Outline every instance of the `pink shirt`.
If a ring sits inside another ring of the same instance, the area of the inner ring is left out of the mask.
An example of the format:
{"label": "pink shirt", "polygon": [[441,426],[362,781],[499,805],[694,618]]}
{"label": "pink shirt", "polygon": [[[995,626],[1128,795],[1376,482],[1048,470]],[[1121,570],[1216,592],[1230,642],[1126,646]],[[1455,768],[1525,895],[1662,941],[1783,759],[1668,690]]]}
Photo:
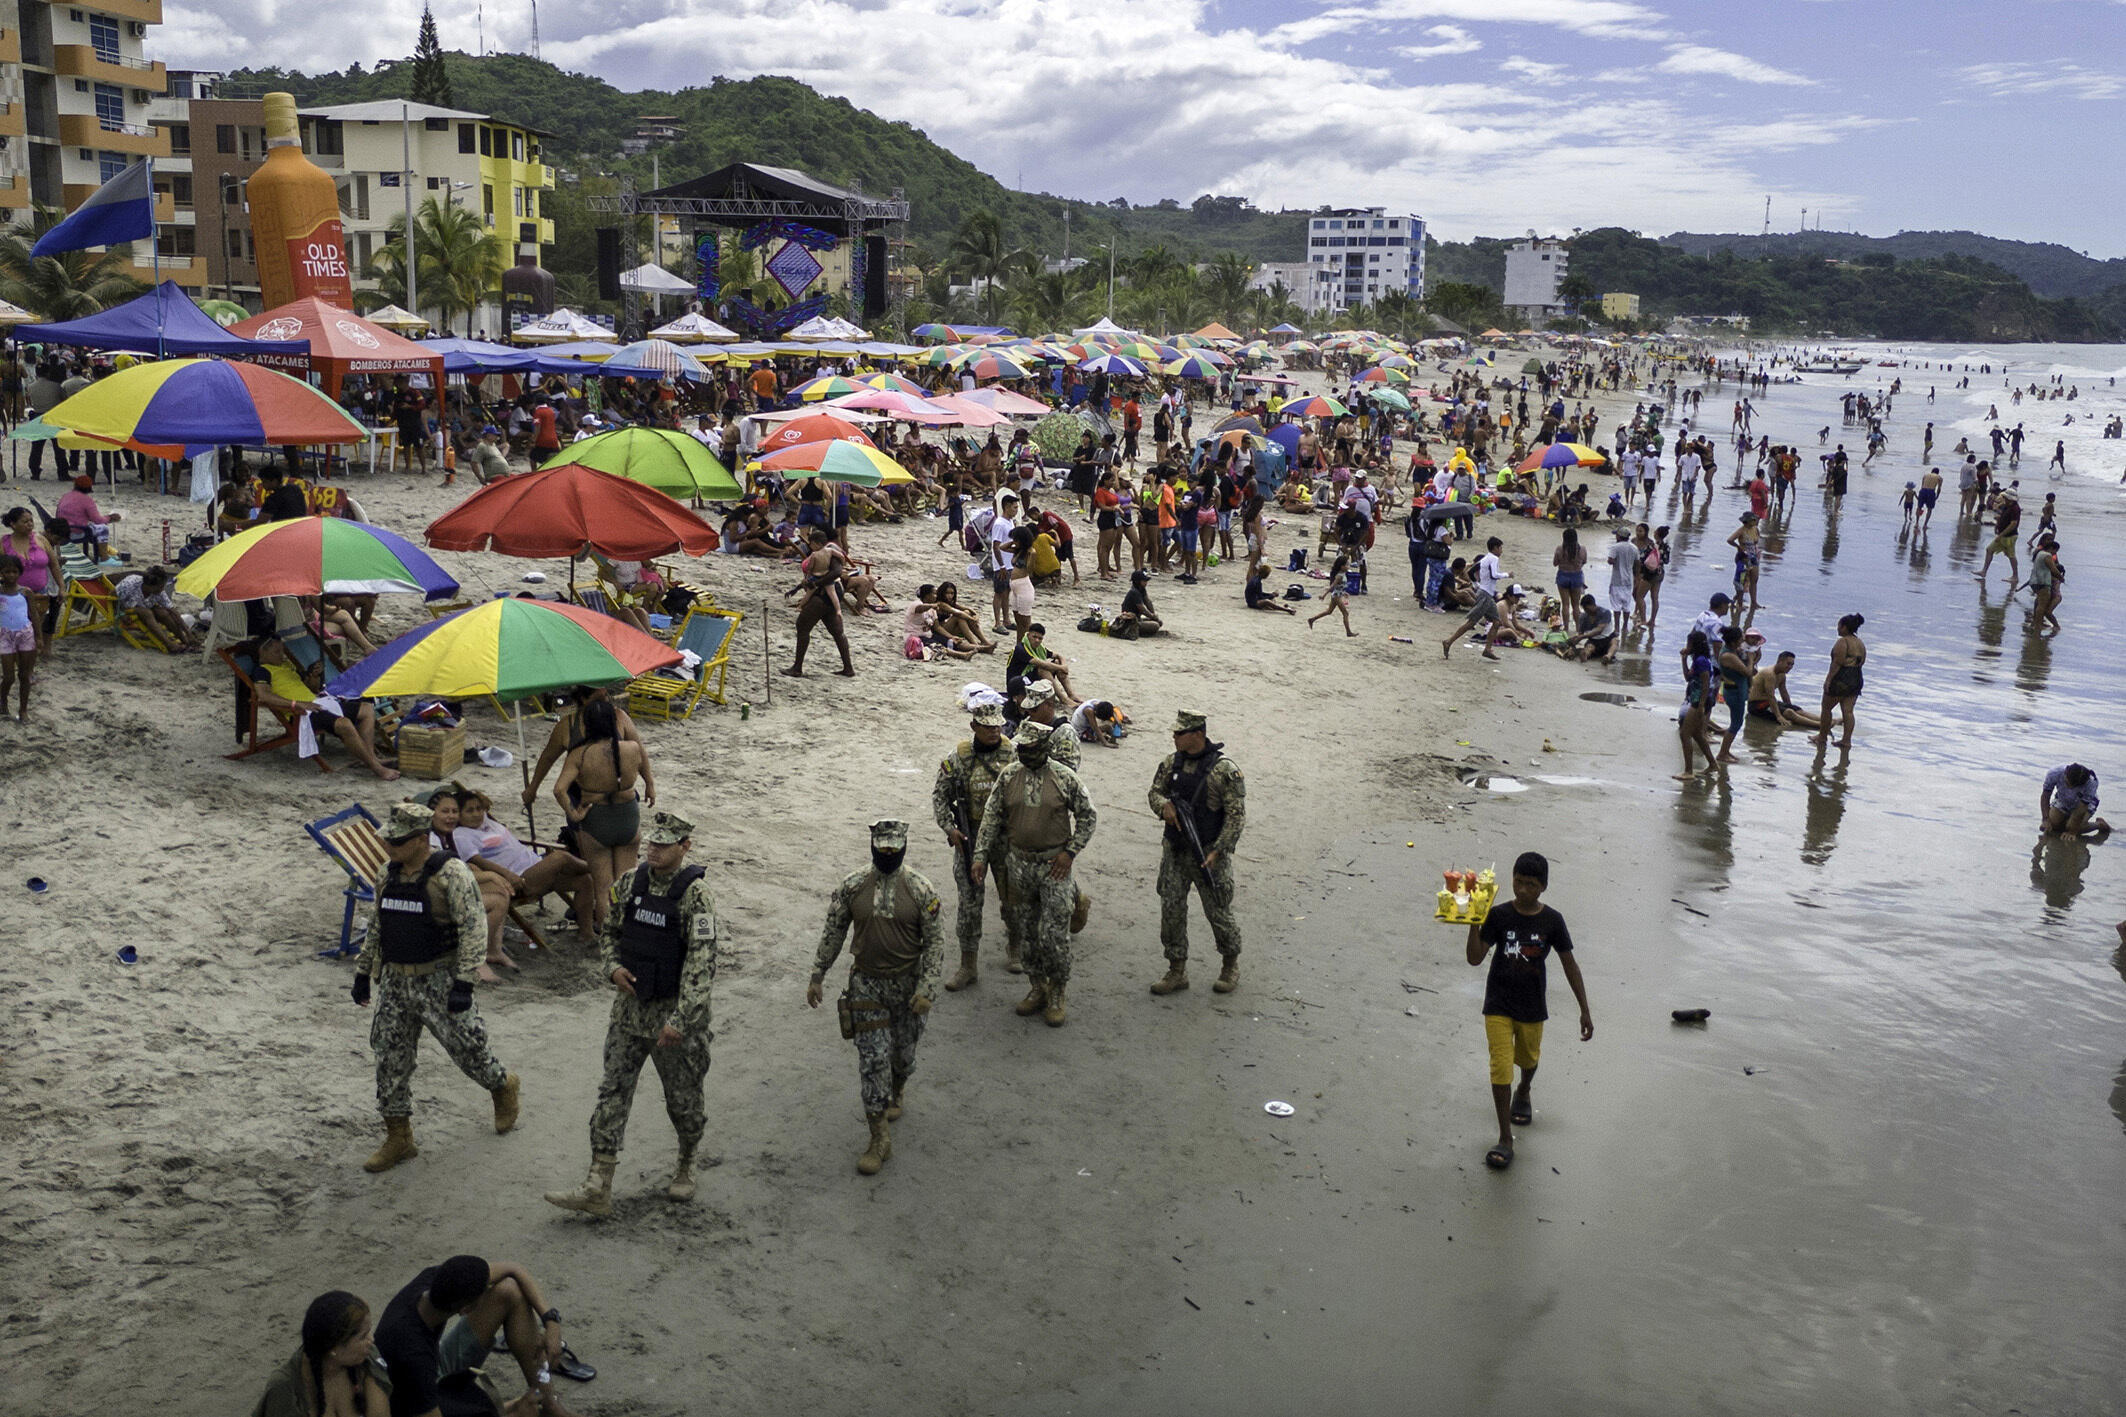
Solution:
{"label": "pink shirt", "polygon": [[55,516],[76,527],[91,525],[108,525],[108,517],[100,511],[92,494],[79,489],[71,489],[59,497],[56,504]]}

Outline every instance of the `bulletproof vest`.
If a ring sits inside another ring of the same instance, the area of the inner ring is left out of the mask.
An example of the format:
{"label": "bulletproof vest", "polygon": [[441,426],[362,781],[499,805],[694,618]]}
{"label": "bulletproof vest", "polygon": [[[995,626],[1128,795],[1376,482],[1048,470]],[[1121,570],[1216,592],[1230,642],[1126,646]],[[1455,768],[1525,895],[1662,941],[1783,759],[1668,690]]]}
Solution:
{"label": "bulletproof vest", "polygon": [[449,852],[432,852],[418,876],[407,881],[389,870],[376,889],[380,954],[385,963],[404,965],[426,964],[453,952],[457,944],[455,921],[444,918],[436,909],[428,891],[432,878],[443,865],[454,859]]}
{"label": "bulletproof vest", "polygon": [[968,796],[970,824],[979,829],[992,788],[997,778],[1014,757],[1008,743],[1000,743],[995,750],[987,754],[976,754],[972,740],[963,740],[956,750],[965,770]]}
{"label": "bulletproof vest", "polygon": [[877,907],[879,876],[874,869],[853,893],[849,908],[854,929],[853,962],[861,973],[877,976],[897,976],[911,971],[920,959],[922,935],[922,908],[903,871],[896,871],[891,879],[892,892],[888,909],[882,913]]}
{"label": "bulletproof vest", "polygon": [[689,867],[677,873],[664,894],[654,893],[650,887],[650,871],[646,864],[637,870],[634,885],[626,901],[616,951],[619,963],[634,976],[633,988],[636,999],[646,1002],[677,997],[688,946],[680,904],[688,888],[705,875],[704,867]]}
{"label": "bulletproof vest", "polygon": [[1071,833],[1070,810],[1060,787],[1046,767],[1038,769],[1027,769],[1014,784],[1005,807],[1008,813],[1005,835],[1013,848],[1028,852],[1042,852],[1060,848],[1069,841]]}
{"label": "bulletproof vest", "polygon": [[[1208,787],[1212,770],[1223,754],[1214,746],[1194,761],[1179,752],[1173,756],[1173,769],[1169,777],[1168,795],[1179,813],[1187,813],[1194,821],[1199,839],[1207,852],[1222,830],[1225,818],[1222,803],[1216,811],[1210,807]],[[1177,845],[1185,844],[1187,837],[1173,826],[1164,828],[1167,839]]]}

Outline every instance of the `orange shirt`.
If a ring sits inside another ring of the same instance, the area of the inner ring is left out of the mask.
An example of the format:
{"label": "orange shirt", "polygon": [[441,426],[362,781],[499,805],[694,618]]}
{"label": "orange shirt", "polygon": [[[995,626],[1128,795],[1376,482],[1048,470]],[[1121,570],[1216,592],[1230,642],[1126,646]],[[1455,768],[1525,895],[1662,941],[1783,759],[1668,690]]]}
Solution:
{"label": "orange shirt", "polygon": [[1159,527],[1163,530],[1177,526],[1175,491],[1171,484],[1162,484],[1160,488],[1157,514]]}
{"label": "orange shirt", "polygon": [[771,367],[763,365],[751,375],[751,385],[757,397],[763,399],[773,398],[777,388],[777,376]]}

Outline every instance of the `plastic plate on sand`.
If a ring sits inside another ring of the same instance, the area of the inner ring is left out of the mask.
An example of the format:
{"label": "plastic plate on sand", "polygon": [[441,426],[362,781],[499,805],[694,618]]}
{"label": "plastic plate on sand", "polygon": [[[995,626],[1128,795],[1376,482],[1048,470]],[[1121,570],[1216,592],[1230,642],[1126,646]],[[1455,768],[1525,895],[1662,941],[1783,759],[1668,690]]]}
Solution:
{"label": "plastic plate on sand", "polygon": [[1273,1100],[1266,1103],[1264,1109],[1268,1114],[1278,1117],[1289,1117],[1295,1114],[1295,1108],[1287,1102]]}

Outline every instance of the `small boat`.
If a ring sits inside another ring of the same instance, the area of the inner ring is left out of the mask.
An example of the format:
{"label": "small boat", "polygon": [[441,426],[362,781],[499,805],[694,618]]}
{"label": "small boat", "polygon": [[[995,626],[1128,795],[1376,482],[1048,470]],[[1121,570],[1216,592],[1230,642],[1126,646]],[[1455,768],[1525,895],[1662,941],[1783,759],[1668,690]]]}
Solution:
{"label": "small boat", "polygon": [[1798,372],[1809,373],[1851,374],[1859,371],[1865,366],[1859,362],[1841,362],[1820,361],[1797,366]]}

